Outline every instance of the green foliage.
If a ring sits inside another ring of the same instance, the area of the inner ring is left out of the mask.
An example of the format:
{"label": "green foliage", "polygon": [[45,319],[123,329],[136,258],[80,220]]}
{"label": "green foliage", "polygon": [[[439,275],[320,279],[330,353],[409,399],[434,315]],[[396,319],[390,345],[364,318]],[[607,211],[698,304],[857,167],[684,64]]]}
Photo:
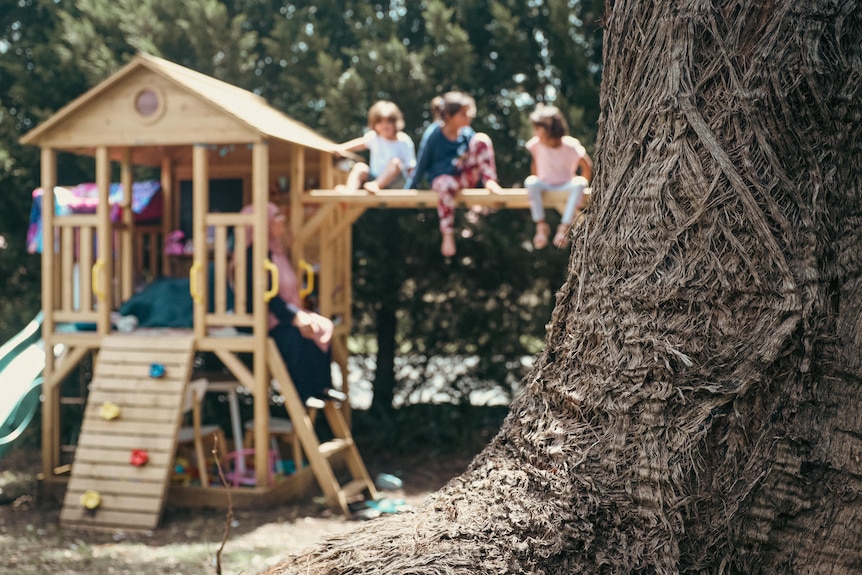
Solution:
{"label": "green foliage", "polygon": [[[598,0],[439,0],[408,1],[319,0],[315,2],[258,0],[190,0],[184,3],[155,0],[80,0],[74,3],[49,0],[0,0],[0,185],[7,208],[0,213],[0,232],[9,247],[0,251],[0,276],[3,282],[0,309],[0,341],[4,341],[38,309],[39,260],[24,253],[23,244],[32,189],[38,185],[38,151],[18,145],[17,138],[128,61],[137,50],[155,54],[261,94],[276,107],[337,141],[352,139],[365,131],[367,107],[381,97],[395,101],[403,109],[408,133],[416,142],[431,119],[428,103],[434,96],[452,89],[468,90],[477,100],[478,114],[473,127],[490,135],[495,144],[500,181],[505,186],[519,185],[529,173],[530,158],[522,146],[530,134],[528,115],[537,102],[554,102],[567,113],[572,133],[590,148],[595,139],[601,44],[600,19],[603,3]],[[459,255],[448,263],[440,255],[435,206],[412,210],[369,210],[354,227],[355,335],[372,350],[383,318],[395,318],[395,348],[414,368],[397,383],[403,391],[426,381],[435,369],[430,358],[445,354],[472,359],[448,375],[454,396],[464,401],[476,386],[509,385],[523,373],[519,357],[533,354],[542,344],[556,289],[565,281],[567,253],[553,248],[536,253],[529,246],[533,226],[526,211],[493,211],[458,213]],[[89,161],[61,156],[60,183],[74,183],[92,178]]]}

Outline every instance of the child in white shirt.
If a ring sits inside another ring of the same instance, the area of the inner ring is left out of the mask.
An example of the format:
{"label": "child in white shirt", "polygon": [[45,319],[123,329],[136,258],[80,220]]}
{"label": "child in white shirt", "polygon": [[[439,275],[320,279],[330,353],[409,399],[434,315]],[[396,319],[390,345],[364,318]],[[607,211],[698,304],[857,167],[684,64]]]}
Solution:
{"label": "child in white shirt", "polygon": [[543,191],[568,191],[569,195],[561,222],[558,226],[552,243],[560,249],[568,244],[568,233],[582,198],[583,190],[587,187],[592,176],[592,162],[585,149],[578,140],[568,135],[568,125],[557,107],[540,104],[530,116],[533,127],[533,137],[524,145],[533,157],[530,175],[525,181],[531,208],[531,216],[536,225],[536,230],[533,242],[536,249],[542,249],[547,245],[551,227],[546,222],[542,196]]}
{"label": "child in white shirt", "polygon": [[416,162],[415,145],[408,135],[403,132],[404,122],[402,113],[395,103],[381,99],[372,105],[368,113],[368,125],[370,129],[361,137],[356,138],[341,145],[341,150],[350,152],[369,150],[369,163],[357,162],[348,175],[346,185],[336,187],[337,191],[354,192],[362,188],[371,193],[375,193],[386,188],[403,188]]}

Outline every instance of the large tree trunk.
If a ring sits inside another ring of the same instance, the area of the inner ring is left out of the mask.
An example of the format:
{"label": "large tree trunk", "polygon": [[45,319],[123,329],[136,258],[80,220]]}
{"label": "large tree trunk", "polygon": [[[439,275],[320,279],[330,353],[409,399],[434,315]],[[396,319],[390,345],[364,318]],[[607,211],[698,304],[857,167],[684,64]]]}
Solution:
{"label": "large tree trunk", "polygon": [[862,4],[851,0],[667,1],[627,0],[607,3],[602,106],[592,212],[575,232],[570,276],[559,295],[546,347],[499,434],[462,476],[453,480],[417,512],[369,522],[354,533],[329,540],[303,556],[286,560],[266,573],[448,574],[503,573],[859,573],[862,569],[862,281],[862,89]]}

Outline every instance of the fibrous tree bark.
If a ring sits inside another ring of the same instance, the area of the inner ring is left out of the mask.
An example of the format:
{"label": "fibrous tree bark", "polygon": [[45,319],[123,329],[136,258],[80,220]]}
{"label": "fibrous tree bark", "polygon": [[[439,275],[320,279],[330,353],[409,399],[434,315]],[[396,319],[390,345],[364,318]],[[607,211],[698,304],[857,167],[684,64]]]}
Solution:
{"label": "fibrous tree bark", "polygon": [[607,3],[602,96],[593,203],[585,221],[575,229],[569,277],[559,293],[546,345],[498,435],[461,477],[455,478],[416,512],[373,521],[274,566],[267,573],[447,574],[504,573],[862,573],[862,180],[862,3],[850,0],[664,1],[620,0]]}

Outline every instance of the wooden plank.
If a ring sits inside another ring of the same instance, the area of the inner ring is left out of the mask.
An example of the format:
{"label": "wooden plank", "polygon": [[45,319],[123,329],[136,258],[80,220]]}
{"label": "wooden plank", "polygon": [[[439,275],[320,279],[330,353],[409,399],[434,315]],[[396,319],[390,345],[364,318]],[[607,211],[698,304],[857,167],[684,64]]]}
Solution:
{"label": "wooden plank", "polygon": [[[74,276],[74,254],[76,253],[74,242],[75,229],[68,227],[60,229],[61,243],[61,276],[62,280],[61,287],[61,309],[65,311],[73,311],[73,292],[75,284]],[[87,270],[78,270],[82,273],[87,273]]]}
{"label": "wooden plank", "polygon": [[[396,207],[408,208],[436,206],[438,199],[437,192],[427,190],[387,189],[373,195],[363,190],[352,192],[337,192],[333,190],[312,190],[303,196],[303,201],[307,203],[328,203],[332,202],[353,205]],[[525,188],[504,188],[501,193],[492,193],[482,188],[462,189],[455,201],[461,206],[483,205],[522,209],[530,208]],[[549,205],[564,204],[568,196],[567,192],[545,192],[545,202]]]}
{"label": "wooden plank", "polygon": [[[121,406],[121,417],[126,421],[135,421],[154,422],[171,425],[175,422],[177,414],[177,410],[175,405],[170,407],[152,407],[149,405],[137,406],[124,403]],[[85,410],[85,417],[90,418],[100,418],[101,404],[89,403]]]}
{"label": "wooden plank", "polygon": [[[118,527],[136,529],[150,529],[158,524],[172,474],[178,430],[182,419],[181,409],[193,358],[193,335],[187,335],[161,338],[108,335],[103,342],[103,351],[96,360],[90,395],[68,484],[68,495],[61,513],[61,522],[66,525],[84,525],[102,528]],[[102,504],[94,511],[83,510],[78,499],[80,493],[89,489],[98,490],[102,496]],[[113,420],[105,420],[99,415],[103,401],[111,401],[120,405],[120,416]],[[149,462],[141,467],[130,464],[131,449],[146,449],[150,456]],[[168,378],[151,378],[147,372],[152,361],[167,364]],[[148,344],[158,343],[160,348],[171,351],[140,353],[141,342]],[[112,372],[130,372],[138,372],[138,377],[116,377]]]}
{"label": "wooden plank", "polygon": [[68,227],[71,228],[82,228],[84,227],[97,228],[99,221],[97,214],[71,214],[69,215],[58,215],[53,218],[53,226],[60,228]]}
{"label": "wooden plank", "polygon": [[236,352],[252,352],[256,350],[254,338],[248,336],[240,337],[219,337],[209,336],[199,340],[196,347],[200,351],[216,351],[218,350]]}
{"label": "wooden plank", "polygon": [[[99,363],[94,371],[94,377],[119,376],[123,376],[132,378],[136,377],[138,378],[149,377],[149,373],[150,365],[134,364],[103,364]],[[182,374],[185,366],[167,365],[163,377],[156,379],[159,381],[177,381],[182,379]]]}
{"label": "wooden plank", "polygon": [[159,514],[123,511],[112,511],[100,509],[93,514],[79,505],[75,507],[64,506],[60,516],[61,522],[67,525],[75,524],[81,527],[90,527],[102,529],[107,528],[143,530],[154,529],[158,524]]}
{"label": "wooden plank", "polygon": [[188,338],[185,334],[174,337],[165,337],[160,334],[158,336],[150,335],[144,335],[139,333],[125,334],[114,334],[105,338],[102,347],[104,349],[119,349],[128,350],[143,349],[150,350],[154,352],[159,351],[175,352],[181,349],[191,349],[191,343],[187,342]]}
{"label": "wooden plank", "polygon": [[117,494],[121,493],[132,496],[149,497],[159,497],[165,488],[161,483],[121,481],[116,479],[106,479],[88,478],[86,483],[73,482],[70,478],[67,488],[67,492],[71,491],[80,494],[87,490],[94,490],[100,493],[112,493]]}
{"label": "wooden plank", "polygon": [[[241,313],[237,314],[232,312],[223,312],[221,313],[211,313],[207,315],[207,322],[209,326],[236,327],[251,327],[253,323],[253,315],[246,313]],[[209,337],[221,337],[216,333],[210,332]],[[225,337],[234,337],[232,335]]]}
{"label": "wooden plank", "polygon": [[[157,500],[151,497],[132,496],[124,494],[116,494],[100,491],[100,495],[104,504],[111,507],[112,509],[136,512],[155,513],[159,511],[157,507]],[[68,506],[73,509],[76,505],[80,506],[80,497],[84,491],[73,491],[67,490],[64,500],[64,504]]]}
{"label": "wooden plank", "polygon": [[132,422],[126,425],[119,425],[120,420],[107,421],[100,418],[87,418],[85,422],[89,430],[99,433],[113,433],[117,435],[128,435],[141,436],[148,435],[158,437],[166,435],[173,436],[176,431],[175,426],[158,423]]}
{"label": "wooden plank", "polygon": [[73,477],[70,481],[86,483],[89,478],[102,479],[118,479],[139,482],[145,482],[162,483],[165,475],[163,466],[146,466],[138,467],[129,464],[127,460],[120,464],[113,464],[109,462],[96,463],[88,462],[80,462],[76,460],[72,468]]}
{"label": "wooden plank", "polygon": [[102,363],[114,363],[129,364],[138,363],[148,366],[152,363],[156,362],[173,366],[184,366],[187,361],[187,351],[182,350],[176,351],[159,351],[157,356],[151,351],[147,349],[123,349],[109,348],[103,349],[100,353],[100,359]]}
{"label": "wooden plank", "polygon": [[[173,395],[185,386],[185,382],[177,379],[153,378],[145,379],[141,377],[139,373],[126,379],[112,376],[117,375],[126,375],[122,372],[136,371],[140,372],[140,369],[131,369],[119,366],[114,369],[102,367],[95,375],[103,381],[99,388],[103,391],[113,391],[143,393],[157,395],[162,394]],[[149,371],[149,365],[145,368]]]}
{"label": "wooden plank", "polygon": [[[53,318],[56,323],[95,323],[98,318],[98,312],[92,311],[66,311],[58,310],[53,313]],[[90,334],[66,335],[60,333],[56,334],[58,338],[69,338],[86,339],[98,341],[101,336]]]}
{"label": "wooden plank", "polygon": [[79,311],[93,311],[92,272],[94,251],[93,248],[94,228],[88,226],[79,228],[79,240],[80,244],[79,255]]}
{"label": "wooden plank", "polygon": [[[128,465],[129,463],[132,449],[140,449],[143,447],[122,448],[114,449],[98,446],[92,447],[79,445],[75,452],[75,462],[96,463],[104,462],[112,464],[119,464]],[[144,448],[147,452],[149,459],[148,465],[150,464],[159,466],[164,465],[172,465],[174,459],[173,454],[166,451],[157,451]]]}
{"label": "wooden plank", "polygon": [[173,452],[174,446],[174,435],[121,435],[92,431],[88,429],[79,436],[79,450],[83,447],[108,446],[114,449],[146,449],[150,452]]}
{"label": "wooden plank", "polygon": [[[133,391],[121,392],[98,389],[90,392],[88,402],[99,406],[106,401],[112,402],[118,405],[139,405],[142,400],[139,394]],[[160,395],[150,394],[146,396],[150,408],[169,408],[175,406],[177,399],[174,395]]]}

